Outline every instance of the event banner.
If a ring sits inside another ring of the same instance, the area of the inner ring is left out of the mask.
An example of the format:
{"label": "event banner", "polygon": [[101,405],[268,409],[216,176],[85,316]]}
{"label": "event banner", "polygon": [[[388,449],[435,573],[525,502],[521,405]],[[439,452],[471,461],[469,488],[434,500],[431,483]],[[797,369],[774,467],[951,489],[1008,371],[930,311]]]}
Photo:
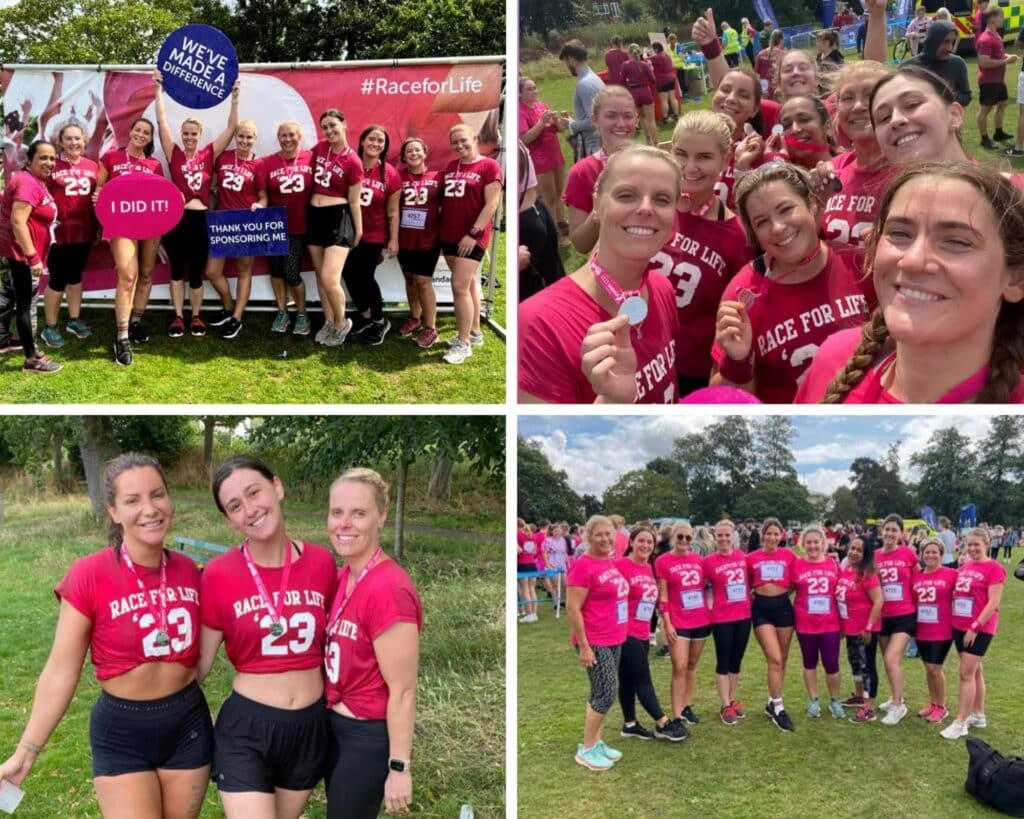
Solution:
{"label": "event banner", "polygon": [[[280,122],[297,121],[303,133],[303,148],[312,147],[320,137],[317,125],[321,111],[338,107],[346,118],[348,141],[355,147],[361,130],[372,124],[385,127],[390,137],[389,161],[396,165],[400,143],[409,136],[421,137],[428,145],[428,166],[440,170],[455,157],[447,141],[450,127],[467,122],[478,136],[481,154],[497,155],[499,140],[499,112],[503,67],[501,58],[463,58],[447,60],[399,61],[377,64],[363,63],[297,64],[292,67],[241,65],[240,118],[254,120],[257,130],[256,155],[263,156],[279,151],[275,133]],[[4,112],[4,180],[24,165],[28,145],[39,136],[55,141],[60,125],[73,120],[83,128],[87,144],[86,155],[94,159],[127,143],[131,124],[140,116],[156,122],[152,67],[6,66],[0,73]],[[203,145],[225,129],[230,105],[228,98],[204,110],[191,109],[166,97],[167,120],[176,135],[185,117],[195,117],[204,124]],[[83,283],[88,298],[113,298],[116,277],[107,243],[98,244],[91,255]],[[395,259],[385,259],[376,272],[386,303],[405,302],[404,281]],[[253,300],[272,300],[266,261],[260,258],[254,267]],[[441,259],[435,280],[439,303],[451,304],[450,275]],[[154,299],[165,296],[170,271],[162,254],[155,275]],[[302,267],[310,298],[316,300],[315,277],[307,257]],[[154,155],[167,164],[157,138]],[[233,263],[227,263],[225,273],[234,277]]]}

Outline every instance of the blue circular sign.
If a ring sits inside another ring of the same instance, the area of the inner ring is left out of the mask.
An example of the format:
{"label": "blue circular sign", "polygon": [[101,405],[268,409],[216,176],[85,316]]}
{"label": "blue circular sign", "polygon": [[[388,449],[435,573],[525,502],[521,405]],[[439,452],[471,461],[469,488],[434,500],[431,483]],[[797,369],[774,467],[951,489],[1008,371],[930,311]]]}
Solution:
{"label": "blue circular sign", "polygon": [[200,24],[190,24],[171,32],[162,45],[158,54],[157,67],[163,78],[163,88],[170,97],[183,106],[194,109],[205,109],[215,107],[230,96],[232,88],[238,76],[238,60],[234,47],[229,38],[216,28]]}

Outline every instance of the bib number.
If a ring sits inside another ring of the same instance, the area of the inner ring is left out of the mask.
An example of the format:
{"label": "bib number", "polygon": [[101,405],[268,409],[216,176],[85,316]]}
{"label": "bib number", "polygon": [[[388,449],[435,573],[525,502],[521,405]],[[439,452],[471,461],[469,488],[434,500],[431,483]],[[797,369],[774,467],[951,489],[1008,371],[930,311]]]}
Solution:
{"label": "bib number", "polygon": [[726,586],[726,597],[728,602],[739,602],[745,600],[747,597],[747,589],[746,584],[741,582],[742,583],[728,583]]}
{"label": "bib number", "polygon": [[807,598],[808,610],[809,614],[825,615],[829,614],[831,610],[831,602],[832,598],[824,595],[812,595]]}
{"label": "bib number", "polygon": [[849,614],[848,607],[846,602],[837,600],[837,606],[840,617],[845,620],[849,618]]}
{"label": "bib number", "polygon": [[617,603],[617,623],[620,624],[626,623],[628,618],[628,600],[619,600]]}
{"label": "bib number", "polygon": [[919,605],[917,609],[917,620],[921,623],[928,623],[937,624],[939,621],[938,607],[935,605]]}
{"label": "bib number", "polygon": [[762,580],[769,581],[782,580],[784,575],[784,564],[780,562],[765,562],[758,565]]}
{"label": "bib number", "polygon": [[685,591],[681,592],[681,605],[684,610],[692,610],[699,609],[704,607],[704,600],[703,591]]}
{"label": "bib number", "polygon": [[427,217],[427,211],[424,209],[406,207],[401,212],[400,228],[415,229],[421,230],[425,228]]}
{"label": "bib number", "polygon": [[649,621],[653,615],[655,604],[652,602],[642,601],[637,604],[635,619],[642,621]]}
{"label": "bib number", "polygon": [[883,596],[883,600],[887,602],[897,602],[903,600],[903,586],[899,583],[887,583],[882,586]]}
{"label": "bib number", "polygon": [[956,617],[973,617],[974,602],[973,598],[957,597],[954,600],[953,612]]}

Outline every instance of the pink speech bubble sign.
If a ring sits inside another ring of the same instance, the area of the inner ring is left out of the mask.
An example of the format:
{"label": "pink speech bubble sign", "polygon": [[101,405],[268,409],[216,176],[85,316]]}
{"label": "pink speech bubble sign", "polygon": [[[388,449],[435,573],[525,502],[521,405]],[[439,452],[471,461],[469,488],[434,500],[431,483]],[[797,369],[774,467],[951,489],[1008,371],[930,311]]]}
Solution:
{"label": "pink speech bubble sign", "polygon": [[139,173],[131,173],[116,178],[107,183],[100,192],[96,204],[96,215],[104,230],[104,238],[119,237],[140,240],[155,238],[164,235],[176,226],[182,216],[184,208],[183,196],[171,181],[161,176]]}

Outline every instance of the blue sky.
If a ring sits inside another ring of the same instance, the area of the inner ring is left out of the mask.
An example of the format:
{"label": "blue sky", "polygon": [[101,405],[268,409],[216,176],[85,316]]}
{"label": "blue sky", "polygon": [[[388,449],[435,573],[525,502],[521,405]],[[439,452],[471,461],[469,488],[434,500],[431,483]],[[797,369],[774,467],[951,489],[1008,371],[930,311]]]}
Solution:
{"label": "blue sky", "polygon": [[[570,486],[579,494],[589,493],[599,496],[624,472],[639,468],[655,457],[670,454],[673,439],[688,432],[698,432],[717,418],[710,416],[521,416],[518,423],[519,435],[538,441],[553,467],[567,472]],[[849,481],[848,465],[859,456],[882,458],[891,443],[901,441],[902,476],[913,481],[918,477],[909,462],[911,455],[923,448],[936,429],[953,426],[969,437],[980,440],[987,433],[989,422],[986,416],[927,416],[843,415],[839,416],[792,416],[798,436],[792,445],[799,479],[814,493],[829,494]]]}

